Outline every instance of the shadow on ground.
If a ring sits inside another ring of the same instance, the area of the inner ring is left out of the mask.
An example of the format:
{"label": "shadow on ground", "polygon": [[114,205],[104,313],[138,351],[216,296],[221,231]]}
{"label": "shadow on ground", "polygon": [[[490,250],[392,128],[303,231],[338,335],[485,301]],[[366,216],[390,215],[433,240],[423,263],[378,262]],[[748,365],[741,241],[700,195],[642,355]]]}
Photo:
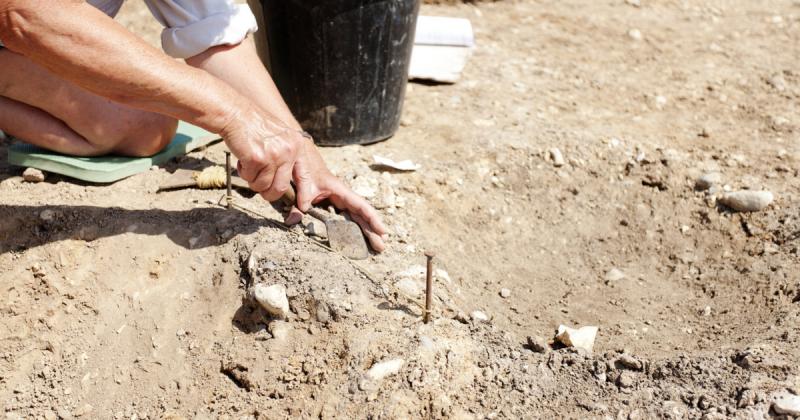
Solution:
{"label": "shadow on ground", "polygon": [[212,207],[199,208],[182,211],[171,211],[156,209],[133,210],[111,207],[55,205],[32,206],[22,205],[0,205],[0,254],[12,251],[19,251],[63,240],[80,240],[89,241],[129,233],[152,236],[164,235],[178,245],[188,249],[196,249],[220,245],[241,234],[250,234],[265,226],[272,226],[268,220],[254,217],[241,212]]}

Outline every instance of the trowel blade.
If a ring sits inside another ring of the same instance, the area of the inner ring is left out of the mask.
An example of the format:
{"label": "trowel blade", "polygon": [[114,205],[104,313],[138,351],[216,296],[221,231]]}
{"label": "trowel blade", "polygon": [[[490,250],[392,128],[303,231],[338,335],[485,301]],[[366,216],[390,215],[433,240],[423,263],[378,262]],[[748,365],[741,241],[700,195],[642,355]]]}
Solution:
{"label": "trowel blade", "polygon": [[358,224],[352,221],[346,220],[329,220],[325,222],[330,247],[335,251],[350,259],[357,260],[362,260],[368,258],[369,253],[365,239]]}

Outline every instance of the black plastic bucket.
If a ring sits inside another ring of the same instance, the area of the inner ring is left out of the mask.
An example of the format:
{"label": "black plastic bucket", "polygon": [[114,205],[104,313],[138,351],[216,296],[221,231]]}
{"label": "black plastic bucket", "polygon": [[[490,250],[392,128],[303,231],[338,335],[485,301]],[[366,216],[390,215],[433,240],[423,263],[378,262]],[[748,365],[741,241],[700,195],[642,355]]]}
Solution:
{"label": "black plastic bucket", "polygon": [[311,134],[319,145],[367,144],[387,139],[395,133],[399,125],[405,91],[419,5],[419,0],[252,0],[261,4],[253,9],[262,20],[262,29],[258,32],[260,52],[287,104],[304,129]]}

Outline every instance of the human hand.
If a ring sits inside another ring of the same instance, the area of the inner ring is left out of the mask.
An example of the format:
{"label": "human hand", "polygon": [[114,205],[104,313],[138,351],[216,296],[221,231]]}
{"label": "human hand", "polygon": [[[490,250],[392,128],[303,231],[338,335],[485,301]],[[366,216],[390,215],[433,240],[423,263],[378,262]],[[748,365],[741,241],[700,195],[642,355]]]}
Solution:
{"label": "human hand", "polygon": [[251,189],[270,202],[280,199],[289,189],[302,139],[298,132],[289,128],[275,118],[254,107],[250,106],[235,116],[225,129],[222,135],[231,151],[238,159],[237,169],[240,177],[249,183]]}
{"label": "human hand", "polygon": [[286,220],[286,224],[297,224],[303,216],[297,211],[307,212],[312,205],[327,199],[337,208],[348,212],[352,220],[358,224],[367,238],[373,250],[380,252],[386,249],[385,242],[387,232],[377,211],[363,198],[355,193],[329,171],[312,140],[308,138],[304,138],[299,150],[294,168],[293,177],[297,187],[297,200],[296,207],[291,210]]}

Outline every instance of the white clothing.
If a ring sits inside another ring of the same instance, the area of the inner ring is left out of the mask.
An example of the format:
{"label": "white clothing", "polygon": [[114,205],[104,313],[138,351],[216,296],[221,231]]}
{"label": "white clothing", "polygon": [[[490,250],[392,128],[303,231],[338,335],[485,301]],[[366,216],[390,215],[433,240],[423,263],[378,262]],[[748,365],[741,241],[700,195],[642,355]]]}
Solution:
{"label": "white clothing", "polygon": [[[165,27],[161,35],[162,48],[167,54],[176,58],[187,58],[198,54],[212,47],[220,45],[235,45],[243,41],[248,34],[256,32],[258,28],[255,17],[247,4],[237,4],[232,0],[144,0],[154,17]],[[125,0],[87,0],[87,2],[111,17],[116,16]]]}

